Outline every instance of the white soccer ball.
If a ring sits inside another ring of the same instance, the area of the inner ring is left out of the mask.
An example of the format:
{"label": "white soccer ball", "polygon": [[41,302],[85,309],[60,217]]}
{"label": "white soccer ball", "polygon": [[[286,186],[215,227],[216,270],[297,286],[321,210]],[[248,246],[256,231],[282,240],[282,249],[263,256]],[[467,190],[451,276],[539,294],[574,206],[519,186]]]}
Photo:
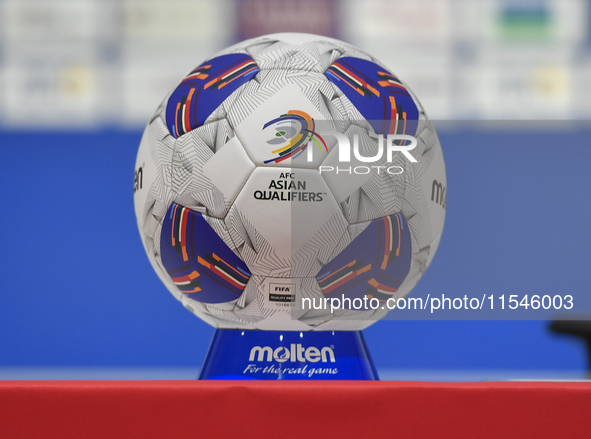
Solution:
{"label": "white soccer ball", "polygon": [[[373,57],[344,42],[314,35],[289,33],[269,35],[239,43],[215,55],[188,74],[160,105],[145,129],[137,157],[134,199],[139,231],[151,264],[172,294],[197,316],[217,328],[280,330],[360,330],[386,315],[395,300],[408,294],[428,267],[438,246],[444,224],[446,177],[441,147],[433,125],[409,88]],[[340,309],[330,309],[331,299],[343,300]]]}

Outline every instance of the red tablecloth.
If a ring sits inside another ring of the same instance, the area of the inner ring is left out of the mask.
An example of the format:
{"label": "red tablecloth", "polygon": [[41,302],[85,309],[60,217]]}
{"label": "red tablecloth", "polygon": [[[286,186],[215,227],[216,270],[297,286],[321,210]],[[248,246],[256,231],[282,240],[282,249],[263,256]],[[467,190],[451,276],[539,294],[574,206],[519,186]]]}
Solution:
{"label": "red tablecloth", "polygon": [[407,382],[262,382],[189,381],[0,381],[0,438],[86,439],[137,438],[292,438],[382,437],[387,438],[586,438],[591,437],[591,383],[500,382],[456,383]]}

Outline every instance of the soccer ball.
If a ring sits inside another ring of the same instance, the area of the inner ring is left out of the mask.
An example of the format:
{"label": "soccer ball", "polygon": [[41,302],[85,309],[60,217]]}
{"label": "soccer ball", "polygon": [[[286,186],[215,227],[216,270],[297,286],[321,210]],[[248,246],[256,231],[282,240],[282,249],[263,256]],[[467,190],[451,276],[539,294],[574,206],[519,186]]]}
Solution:
{"label": "soccer ball", "polygon": [[[190,72],[162,102],[144,131],[136,162],[134,202],[139,230],[148,257],[163,283],[186,308],[216,328],[279,330],[360,330],[386,315],[389,305],[408,294],[428,267],[439,244],[444,222],[446,177],[442,151],[434,128],[411,90],[373,57],[344,42],[314,35],[287,33],[247,40],[220,52]],[[342,306],[331,310],[329,299],[342,299]]]}

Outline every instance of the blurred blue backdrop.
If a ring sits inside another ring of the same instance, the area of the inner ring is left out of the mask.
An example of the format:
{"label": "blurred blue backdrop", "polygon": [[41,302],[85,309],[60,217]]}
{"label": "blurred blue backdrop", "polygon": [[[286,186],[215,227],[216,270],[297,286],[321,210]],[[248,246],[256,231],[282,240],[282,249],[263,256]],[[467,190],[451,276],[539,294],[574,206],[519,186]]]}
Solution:
{"label": "blurred blue backdrop", "polygon": [[[133,170],[141,131],[104,130],[77,132],[38,132],[8,131],[0,133],[0,183],[3,188],[0,245],[0,367],[198,367],[203,359],[214,330],[184,309],[165,289],[147,261],[136,226],[132,200]],[[486,290],[520,293],[561,292],[587,292],[590,281],[588,254],[591,232],[588,225],[591,209],[585,193],[591,186],[587,164],[591,162],[591,149],[587,147],[590,131],[573,129],[558,131],[509,130],[440,129],[448,174],[448,214],[442,242],[433,263],[413,294],[461,289],[470,294]],[[574,340],[550,335],[544,321],[380,321],[364,331],[378,369],[584,371],[586,364],[584,345]]]}

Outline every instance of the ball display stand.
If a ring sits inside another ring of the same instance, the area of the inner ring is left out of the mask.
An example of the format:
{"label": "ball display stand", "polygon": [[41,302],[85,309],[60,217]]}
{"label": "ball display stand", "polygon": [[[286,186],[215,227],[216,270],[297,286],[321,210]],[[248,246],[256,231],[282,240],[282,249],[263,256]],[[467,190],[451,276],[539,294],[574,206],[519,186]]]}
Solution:
{"label": "ball display stand", "polygon": [[324,331],[312,332],[217,329],[214,336],[199,377],[202,380],[361,380],[380,380],[361,331]]}

